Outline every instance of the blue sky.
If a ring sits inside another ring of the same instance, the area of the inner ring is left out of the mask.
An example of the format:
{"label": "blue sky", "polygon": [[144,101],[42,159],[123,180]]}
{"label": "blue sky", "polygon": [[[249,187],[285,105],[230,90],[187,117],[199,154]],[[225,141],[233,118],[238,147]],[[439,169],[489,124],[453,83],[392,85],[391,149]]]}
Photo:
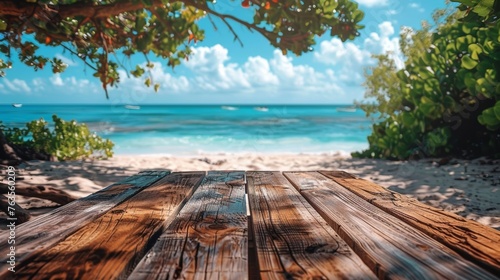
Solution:
{"label": "blue sky", "polygon": [[[50,49],[44,50],[57,56],[68,64],[67,72],[55,76],[49,69],[37,72],[18,63],[8,71],[6,77],[0,79],[0,104],[11,103],[36,104],[78,103],[101,104],[349,104],[363,98],[363,67],[374,64],[371,55],[389,51],[394,52],[397,63],[402,63],[398,51],[400,29],[405,26],[419,28],[422,20],[431,20],[432,10],[445,7],[445,1],[428,1],[417,2],[397,0],[359,0],[360,7],[366,14],[362,22],[366,27],[360,32],[361,36],[355,40],[342,43],[339,39],[326,36],[319,37],[313,51],[298,57],[292,54],[284,56],[258,34],[249,32],[235,23],[234,27],[243,42],[243,48],[238,42],[234,42],[233,37],[228,30],[221,22],[217,23],[218,28],[216,32],[208,20],[200,21],[200,26],[206,30],[206,40],[193,45],[193,53],[188,62],[172,70],[162,61],[150,55],[150,60],[156,64],[152,72],[153,81],[162,85],[158,93],[143,85],[143,79],[135,79],[126,77],[124,69],[121,77],[122,81],[118,88],[109,89],[111,99],[107,100],[98,80],[92,76],[92,69],[86,68],[82,62],[60,49]],[[238,13],[242,9],[239,1],[218,1],[216,7],[219,12]]]}

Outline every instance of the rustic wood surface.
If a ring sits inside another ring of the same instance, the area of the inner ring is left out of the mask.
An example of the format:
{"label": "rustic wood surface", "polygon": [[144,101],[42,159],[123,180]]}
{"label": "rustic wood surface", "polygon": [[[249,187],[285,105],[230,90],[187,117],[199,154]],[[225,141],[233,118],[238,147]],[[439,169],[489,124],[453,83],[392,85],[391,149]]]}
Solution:
{"label": "rustic wood surface", "polygon": [[16,276],[22,278],[34,274],[37,278],[44,279],[50,277],[62,279],[115,279],[125,276],[128,272],[142,257],[162,231],[165,222],[171,215],[175,215],[190,196],[193,189],[203,177],[203,172],[195,173],[174,173],[167,176],[120,204],[112,208],[106,213],[80,229],[54,246],[36,255],[25,265],[16,272]]}
{"label": "rustic wood surface", "polygon": [[474,264],[466,260],[450,249],[395,217],[390,215],[324,176],[316,172],[285,172],[284,174],[310,203],[354,250],[373,271],[380,278],[429,279],[496,279],[496,277]]}
{"label": "rustic wood surface", "polygon": [[[15,246],[16,252],[16,260],[18,265],[22,265],[29,257],[39,252],[42,252],[102,215],[114,206],[132,196],[141,190],[170,173],[169,171],[146,171],[130,177],[118,183],[109,186],[93,194],[65,205],[37,218],[16,227],[16,242]],[[7,255],[10,245],[5,242],[0,242],[0,279],[7,276],[8,272]],[[6,240],[10,232],[2,232],[0,235],[0,240]]]}
{"label": "rustic wood surface", "polygon": [[328,177],[367,201],[402,220],[427,234],[456,251],[467,258],[479,264],[500,276],[500,231],[494,229],[445,211],[423,204],[416,200],[389,190],[369,181],[357,178],[348,173],[336,171],[319,172]]}
{"label": "rustic wood surface", "polygon": [[262,279],[375,279],[376,277],[362,261],[307,202],[280,172],[247,172],[249,197],[251,206],[257,253]]}
{"label": "rustic wood surface", "polygon": [[[167,176],[165,171],[141,173],[84,198],[75,201],[17,227],[16,232],[16,274],[9,274],[6,258],[9,248],[7,242],[0,243],[0,279],[213,279],[369,279],[375,277],[383,279],[498,279],[496,267],[500,253],[498,232],[476,223],[425,205],[343,172],[264,172],[222,171],[174,173]],[[0,240],[7,240],[9,231],[0,233]],[[481,262],[486,263],[486,269],[476,264]]]}
{"label": "rustic wood surface", "polygon": [[245,172],[209,172],[192,197],[158,240],[155,245],[135,268],[129,279],[247,279],[248,275],[247,250],[247,223],[245,199]]}

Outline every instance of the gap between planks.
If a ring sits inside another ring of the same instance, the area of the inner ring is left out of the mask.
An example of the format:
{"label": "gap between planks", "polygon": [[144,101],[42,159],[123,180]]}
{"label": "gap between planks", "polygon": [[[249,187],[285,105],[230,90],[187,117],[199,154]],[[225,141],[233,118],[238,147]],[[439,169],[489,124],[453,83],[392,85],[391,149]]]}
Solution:
{"label": "gap between planks", "polygon": [[[105,214],[108,210],[122,202],[159,180],[168,175],[170,171],[149,171],[141,172],[111,185],[88,196],[72,202],[20,225],[16,229],[16,266],[20,267],[25,263],[33,256],[46,250],[91,222],[95,219]],[[10,249],[8,243],[3,241],[0,245],[0,279],[6,277],[10,273],[7,269],[8,265],[5,258]],[[0,240],[7,240],[7,231],[0,236]]]}
{"label": "gap between planks", "polygon": [[458,278],[483,279],[497,279],[496,277],[474,264],[466,260],[450,249],[423,233],[366,201],[328,178],[316,172],[285,172],[284,174],[309,202],[354,250],[375,273],[379,278],[396,277],[423,279]]}
{"label": "gap between planks", "polygon": [[348,173],[340,171],[320,171],[320,173],[336,182],[340,185],[367,201],[388,213],[402,220],[425,233],[454,250],[466,258],[478,264],[496,274],[500,276],[500,231],[437,208],[426,205],[414,199],[398,193],[391,191],[372,182],[358,178]]}
{"label": "gap between planks", "polygon": [[375,279],[374,275],[362,261],[307,202],[301,195],[280,172],[259,172],[247,172],[248,187],[252,216],[261,279],[327,279],[331,278],[350,279]]}
{"label": "gap between planks", "polygon": [[245,172],[209,172],[200,185],[175,218],[161,235],[153,247],[135,268],[128,279],[246,279],[248,275],[248,246],[247,242],[248,230],[245,201]]}
{"label": "gap between planks", "polygon": [[16,271],[16,276],[21,278],[35,275],[40,278],[53,277],[67,279],[114,279],[126,276],[128,272],[142,257],[162,230],[164,224],[171,216],[176,214],[183,203],[192,193],[192,191],[203,177],[204,172],[184,174],[174,173],[164,178],[125,201],[83,227],[54,246],[35,255],[30,262],[21,267]]}

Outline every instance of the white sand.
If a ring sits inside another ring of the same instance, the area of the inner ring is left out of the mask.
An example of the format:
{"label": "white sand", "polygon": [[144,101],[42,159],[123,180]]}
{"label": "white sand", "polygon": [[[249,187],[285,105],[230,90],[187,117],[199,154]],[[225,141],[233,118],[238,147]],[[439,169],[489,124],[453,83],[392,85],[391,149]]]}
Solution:
{"label": "white sand", "polygon": [[[343,170],[372,181],[390,189],[415,198],[425,203],[457,214],[500,230],[500,161],[492,161],[480,159],[470,161],[458,160],[451,160],[448,164],[440,166],[431,160],[404,162],[397,162],[380,160],[354,159],[347,154],[327,154],[271,155],[267,154],[201,155],[187,157],[165,156],[117,156],[109,160],[61,162],[50,162],[32,161],[19,166],[17,172],[17,185],[50,186],[63,189],[76,197],[83,197],[113,183],[117,182],[142,170],[168,169],[174,171],[238,170],[308,171],[313,170]],[[22,207],[30,209],[34,215],[44,212],[40,207],[55,206],[56,204],[33,198],[25,199],[19,197],[18,201]],[[5,169],[1,174],[5,179]]]}

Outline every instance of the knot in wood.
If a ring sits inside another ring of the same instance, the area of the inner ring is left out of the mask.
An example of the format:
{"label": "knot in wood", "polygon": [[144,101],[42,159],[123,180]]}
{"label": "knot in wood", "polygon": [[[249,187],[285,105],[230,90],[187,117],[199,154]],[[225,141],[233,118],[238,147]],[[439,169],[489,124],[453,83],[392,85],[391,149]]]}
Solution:
{"label": "knot in wood", "polygon": [[215,230],[222,230],[227,229],[227,226],[225,224],[217,223],[213,223],[215,224],[211,224],[207,227],[210,229]]}
{"label": "knot in wood", "polygon": [[338,244],[314,244],[310,245],[305,248],[305,252],[310,254],[317,253],[335,253],[338,249],[339,248]]}

